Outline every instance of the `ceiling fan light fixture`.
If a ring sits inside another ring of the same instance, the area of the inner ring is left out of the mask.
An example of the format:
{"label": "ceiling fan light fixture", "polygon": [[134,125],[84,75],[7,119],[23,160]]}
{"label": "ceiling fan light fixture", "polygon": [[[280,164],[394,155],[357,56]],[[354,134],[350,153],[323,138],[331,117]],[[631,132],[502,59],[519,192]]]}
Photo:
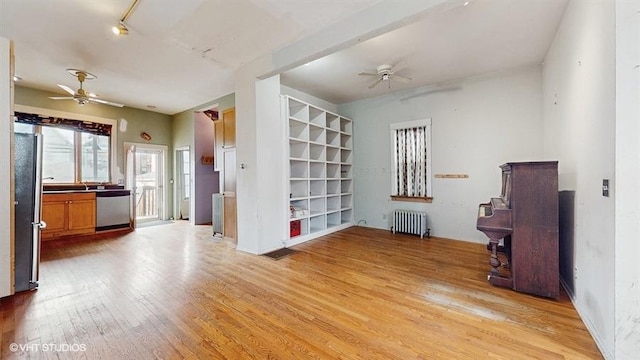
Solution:
{"label": "ceiling fan light fixture", "polygon": [[124,22],[118,22],[120,23],[116,26],[113,26],[112,28],[112,32],[116,35],[118,36],[123,35],[128,35],[129,31]]}

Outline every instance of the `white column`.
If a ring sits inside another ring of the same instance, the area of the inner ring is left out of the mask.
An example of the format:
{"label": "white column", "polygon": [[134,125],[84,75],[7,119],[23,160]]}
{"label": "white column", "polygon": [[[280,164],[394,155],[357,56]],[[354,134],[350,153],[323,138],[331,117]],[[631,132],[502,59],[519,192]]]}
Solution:
{"label": "white column", "polygon": [[4,297],[14,293],[14,274],[13,270],[14,256],[14,226],[13,175],[13,168],[11,158],[13,141],[12,110],[12,67],[13,58],[11,42],[7,39],[0,37],[0,170],[0,217],[0,297]]}
{"label": "white column", "polygon": [[640,282],[640,244],[638,239],[640,235],[640,117],[638,101],[640,97],[640,68],[636,67],[640,64],[640,1],[616,1],[616,119],[615,178],[613,192],[616,201],[615,210],[615,359],[636,359],[640,351]]}

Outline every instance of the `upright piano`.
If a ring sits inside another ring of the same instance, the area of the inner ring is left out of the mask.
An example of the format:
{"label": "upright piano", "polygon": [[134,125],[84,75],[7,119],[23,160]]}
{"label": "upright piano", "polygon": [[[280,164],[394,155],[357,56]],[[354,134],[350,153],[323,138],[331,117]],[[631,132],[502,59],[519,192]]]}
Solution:
{"label": "upright piano", "polygon": [[490,199],[488,203],[480,203],[477,219],[477,228],[489,238],[488,248],[491,252],[489,282],[494,285],[508,287],[518,291],[551,298],[559,298],[559,263],[558,250],[559,246],[558,211],[558,181],[557,160],[546,162],[518,162],[502,164],[502,189],[500,197]]}

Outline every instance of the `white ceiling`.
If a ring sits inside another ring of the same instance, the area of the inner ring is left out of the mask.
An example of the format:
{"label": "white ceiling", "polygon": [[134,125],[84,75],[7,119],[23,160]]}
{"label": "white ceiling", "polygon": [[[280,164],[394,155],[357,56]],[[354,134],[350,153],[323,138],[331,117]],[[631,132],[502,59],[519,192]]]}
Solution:
{"label": "white ceiling", "polygon": [[[85,82],[85,88],[100,95],[104,99],[143,109],[150,105],[158,107],[154,111],[171,114],[192,108],[234,91],[233,72],[244,64],[308,36],[336,22],[346,19],[381,0],[141,0],[126,23],[130,31],[129,36],[115,37],[110,30],[130,4],[129,0],[94,1],[82,0],[0,0],[0,36],[15,40],[16,74],[24,79],[19,85],[63,93],[55,84],[64,84],[77,89],[77,82],[64,69],[79,68],[95,74],[99,78]],[[341,103],[394,91],[458,79],[477,74],[541,62],[549,46],[568,0],[474,0],[468,6],[433,12],[424,16],[417,22],[287,72],[282,77],[283,83],[335,103]],[[363,71],[374,72],[377,65],[404,61],[408,67],[400,72],[413,78],[410,84],[392,83],[392,90],[383,84],[372,90],[366,89],[372,79],[356,75]]]}
{"label": "white ceiling", "polygon": [[[472,76],[541,63],[550,45],[568,2],[564,0],[475,0],[464,6],[458,6],[443,12],[433,11],[416,22],[284,73],[281,78],[282,83],[336,104],[377,96],[401,90],[430,85],[446,87],[448,83]],[[400,64],[404,69],[397,72],[413,79],[408,83],[394,81],[381,83],[373,89],[367,88],[376,78],[356,75],[362,72],[376,73],[376,67],[383,64]]]}

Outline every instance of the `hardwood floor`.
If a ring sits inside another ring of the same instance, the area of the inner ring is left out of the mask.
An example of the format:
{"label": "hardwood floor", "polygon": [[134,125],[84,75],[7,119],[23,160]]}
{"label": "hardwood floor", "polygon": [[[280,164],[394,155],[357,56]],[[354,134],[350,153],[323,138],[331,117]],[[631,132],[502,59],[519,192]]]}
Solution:
{"label": "hardwood floor", "polygon": [[[249,358],[292,359],[307,358],[334,359],[600,359],[601,355],[565,293],[558,302],[491,286],[486,280],[489,256],[484,245],[434,238],[422,240],[413,236],[393,235],[386,231],[356,227],[296,246],[297,253],[277,261],[236,251],[228,242],[214,239],[208,226],[192,226],[185,222],[149,227],[122,236],[88,241],[43,243],[40,289],[0,300],[0,350],[2,358],[145,359],[186,359]],[[10,351],[10,344],[57,344],[59,350],[62,345],[84,345],[85,351],[34,351]]]}

